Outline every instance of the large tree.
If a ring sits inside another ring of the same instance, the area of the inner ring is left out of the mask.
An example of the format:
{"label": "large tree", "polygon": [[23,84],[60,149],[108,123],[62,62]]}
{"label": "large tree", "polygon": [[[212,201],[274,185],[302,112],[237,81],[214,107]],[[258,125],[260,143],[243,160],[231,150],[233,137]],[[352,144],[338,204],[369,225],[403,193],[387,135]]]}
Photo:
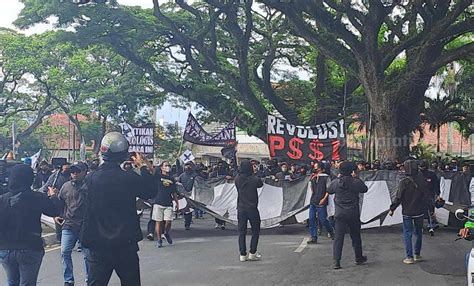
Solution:
{"label": "large tree", "polygon": [[56,112],[65,113],[78,130],[78,138],[83,138],[82,125],[78,118],[79,114],[87,116],[91,122],[100,121],[102,129],[93,140],[100,140],[107,121],[118,122],[124,120],[133,121],[143,107],[160,105],[163,101],[164,95],[156,85],[151,84],[142,68],[135,65],[103,45],[93,45],[83,49],[64,39],[64,34],[60,31],[52,31],[36,35],[26,36],[10,30],[1,30],[0,38],[0,130],[3,130],[0,148],[7,148],[11,142],[11,124],[16,121],[18,132],[17,140],[24,143],[36,136],[34,132],[51,113]]}
{"label": "large tree", "polygon": [[[223,121],[236,117],[239,126],[263,139],[266,137],[265,122],[267,113],[277,112],[291,122],[300,123],[313,118],[307,115],[308,105],[314,105],[316,95],[301,104],[297,104],[288,96],[292,91],[281,92],[290,87],[285,81],[289,76],[286,66],[309,70],[306,58],[310,52],[310,47],[305,41],[289,33],[289,23],[280,12],[263,7],[257,9],[251,1],[243,5],[230,1],[223,4],[218,1],[195,1],[192,6],[183,1],[170,2],[158,6],[158,1],[154,1],[154,10],[147,10],[117,5],[110,3],[106,5],[93,3],[78,6],[69,2],[50,1],[46,4],[42,1],[25,1],[26,6],[16,23],[22,28],[37,22],[44,21],[52,15],[58,16],[58,26],[62,27],[75,25],[76,33],[71,33],[72,39],[85,45],[99,43],[107,44],[118,53],[144,69],[152,81],[170,95],[177,95],[184,99],[196,102],[215,117]],[[343,94],[342,84],[337,93]],[[320,81],[326,82],[321,76]]]}
{"label": "large tree", "polygon": [[[412,0],[408,1],[396,0],[389,1],[373,0],[356,1],[340,0],[308,0],[302,1],[260,0],[264,3],[284,13],[291,22],[293,32],[312,44],[323,54],[342,66],[359,80],[364,89],[373,112],[377,138],[385,138],[384,142],[396,142],[396,138],[408,137],[415,126],[418,117],[423,107],[424,95],[432,76],[446,64],[474,55],[474,46],[472,35],[474,25],[472,0],[436,0],[424,1]],[[394,144],[379,144],[379,158],[389,158],[400,157],[407,154],[409,146],[394,146]],[[452,45],[461,41],[462,45]]]}
{"label": "large tree", "polygon": [[[378,136],[391,140],[410,135],[423,105],[423,96],[431,78],[439,68],[450,62],[470,55],[474,49],[468,34],[472,29],[471,1],[394,1],[390,4],[375,0],[357,2],[333,0],[329,1],[315,0],[296,1],[262,0],[265,5],[256,4],[252,1],[224,1],[210,0],[189,2],[180,0],[159,4],[157,0],[153,0],[153,10],[122,6],[113,1],[76,5],[69,1],[51,0],[28,0],[16,23],[20,28],[48,20],[53,14],[58,20],[58,27],[74,27],[73,39],[85,45],[99,43],[107,44],[118,53],[145,70],[151,80],[166,92],[196,102],[222,121],[237,116],[237,124],[253,134],[265,139],[265,122],[267,113],[279,113],[291,122],[302,123],[313,116],[307,116],[307,106],[325,103],[323,90],[329,61],[344,69],[343,85],[333,85],[338,90],[326,97],[326,101],[335,94],[352,94],[360,83],[370,103]],[[307,58],[312,49],[317,51],[314,95],[305,106],[294,105],[295,101],[285,97],[285,93],[276,89],[288,86],[285,82],[277,84],[282,78],[279,73],[284,65],[308,70]],[[408,153],[408,146],[379,145],[379,157],[400,157]],[[462,46],[453,46],[452,41],[465,36]]]}
{"label": "large tree", "polygon": [[[45,117],[58,110],[58,106],[54,103],[46,86],[42,85],[39,81],[47,80],[49,76],[49,70],[44,68],[45,63],[49,61],[51,55],[44,48],[46,45],[44,38],[34,36],[32,37],[27,37],[10,30],[4,29],[0,31],[0,127],[7,131],[11,129],[11,124],[16,121],[18,129],[17,139],[21,141],[33,133],[36,128],[42,123]],[[11,132],[2,132],[7,142],[11,142]]]}

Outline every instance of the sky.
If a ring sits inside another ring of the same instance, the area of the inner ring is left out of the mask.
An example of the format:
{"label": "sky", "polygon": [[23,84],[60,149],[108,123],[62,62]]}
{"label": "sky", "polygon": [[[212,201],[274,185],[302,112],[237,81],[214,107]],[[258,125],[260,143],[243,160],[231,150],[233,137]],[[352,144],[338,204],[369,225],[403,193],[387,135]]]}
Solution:
{"label": "sky", "polygon": [[[16,29],[13,24],[24,5],[17,0],[1,0],[2,2],[0,13],[0,27]],[[157,119],[165,122],[172,123],[176,121],[182,126],[185,126],[186,121],[189,110],[175,108],[168,102],[165,103],[157,112]],[[119,0],[118,3],[126,5],[141,6],[145,8],[152,8],[153,6],[152,0]],[[26,34],[40,33],[52,27],[47,24],[39,24],[25,31],[20,31]]]}

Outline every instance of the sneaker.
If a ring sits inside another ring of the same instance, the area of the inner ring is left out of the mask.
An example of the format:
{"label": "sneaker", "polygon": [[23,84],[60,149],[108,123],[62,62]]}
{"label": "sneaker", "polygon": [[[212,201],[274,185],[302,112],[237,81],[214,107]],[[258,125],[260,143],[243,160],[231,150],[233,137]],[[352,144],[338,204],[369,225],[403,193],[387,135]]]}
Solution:
{"label": "sneaker", "polygon": [[430,228],[429,231],[430,236],[434,236],[435,232],[434,233],[434,229]]}
{"label": "sneaker", "polygon": [[253,254],[251,253],[249,253],[248,256],[247,260],[250,261],[257,261],[261,260],[262,256],[260,253],[257,252]]}
{"label": "sneaker", "polygon": [[404,259],[403,262],[405,264],[414,264],[414,262],[415,262],[413,258],[409,257],[408,257]]}
{"label": "sneaker", "polygon": [[414,257],[414,262],[419,262],[423,261],[423,260],[422,256],[418,255],[415,254]]}
{"label": "sneaker", "polygon": [[148,240],[153,241],[154,239],[154,235],[151,233],[149,233],[146,237]]}
{"label": "sneaker", "polygon": [[334,240],[334,234],[330,233],[328,233],[327,236],[329,239]]}
{"label": "sneaker", "polygon": [[164,235],[169,245],[172,245],[173,242],[171,237],[169,233],[165,233]]}
{"label": "sneaker", "polygon": [[317,244],[317,238],[315,237],[310,238],[307,242],[307,244]]}
{"label": "sneaker", "polygon": [[163,246],[163,241],[160,239],[161,240],[157,240],[156,244],[156,248],[162,248]]}
{"label": "sneaker", "polygon": [[240,255],[240,262],[243,262],[247,261],[248,258],[247,255]]}
{"label": "sneaker", "polygon": [[334,261],[333,265],[333,269],[337,269],[335,270],[340,269],[341,269],[340,261],[336,261],[338,260]]}
{"label": "sneaker", "polygon": [[360,260],[356,260],[356,265],[361,265],[365,264],[368,260],[367,256],[362,256],[362,257]]}

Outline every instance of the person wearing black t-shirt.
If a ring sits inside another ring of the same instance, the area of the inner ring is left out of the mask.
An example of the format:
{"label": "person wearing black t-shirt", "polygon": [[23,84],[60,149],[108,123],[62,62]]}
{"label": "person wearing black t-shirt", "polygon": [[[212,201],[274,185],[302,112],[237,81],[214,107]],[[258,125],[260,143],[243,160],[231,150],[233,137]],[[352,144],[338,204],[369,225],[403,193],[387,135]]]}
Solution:
{"label": "person wearing black t-shirt", "polygon": [[[156,232],[157,242],[156,246],[159,248],[163,247],[161,236],[163,233],[169,245],[172,245],[172,239],[170,235],[171,225],[174,216],[173,211],[173,199],[176,203],[176,211],[179,210],[179,205],[177,195],[176,183],[170,172],[171,167],[168,161],[164,161],[160,166],[160,172],[155,173],[155,177],[157,188],[157,193],[154,200],[152,219],[156,222]],[[164,224],[164,230],[163,227],[163,222]]]}

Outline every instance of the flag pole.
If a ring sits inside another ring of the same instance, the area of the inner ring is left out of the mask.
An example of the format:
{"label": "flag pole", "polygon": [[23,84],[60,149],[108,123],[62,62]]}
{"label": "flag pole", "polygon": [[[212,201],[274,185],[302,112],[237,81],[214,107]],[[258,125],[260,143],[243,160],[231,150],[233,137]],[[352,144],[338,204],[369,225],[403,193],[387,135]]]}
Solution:
{"label": "flag pole", "polygon": [[16,123],[14,120],[12,123],[12,142],[13,160],[17,159],[16,158],[16,154],[17,156],[18,151],[16,147],[17,136],[16,135],[17,132]]}

